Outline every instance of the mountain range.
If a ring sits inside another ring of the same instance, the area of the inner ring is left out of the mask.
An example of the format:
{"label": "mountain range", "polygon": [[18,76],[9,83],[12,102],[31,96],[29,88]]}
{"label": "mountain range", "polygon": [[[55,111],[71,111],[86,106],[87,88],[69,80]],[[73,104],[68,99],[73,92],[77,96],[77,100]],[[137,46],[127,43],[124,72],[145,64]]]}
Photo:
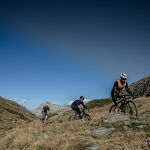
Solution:
{"label": "mountain range", "polygon": [[34,114],[38,117],[41,117],[42,115],[42,110],[44,106],[48,105],[50,109],[49,113],[52,114],[58,112],[64,112],[69,110],[71,109],[65,106],[62,106],[57,104],[53,104],[49,102],[45,102],[43,103],[38,107],[34,110],[31,112]]}

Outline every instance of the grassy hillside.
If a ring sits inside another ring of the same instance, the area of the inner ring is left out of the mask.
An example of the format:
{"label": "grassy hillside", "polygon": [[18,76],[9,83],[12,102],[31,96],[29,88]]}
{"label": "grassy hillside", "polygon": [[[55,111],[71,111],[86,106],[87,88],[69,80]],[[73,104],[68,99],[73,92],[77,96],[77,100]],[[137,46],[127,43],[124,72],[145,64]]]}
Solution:
{"label": "grassy hillside", "polygon": [[37,117],[26,109],[25,109],[21,106],[14,102],[10,100],[2,98],[1,96],[0,99],[0,131],[7,130],[12,128],[24,121],[29,121],[37,119]]}
{"label": "grassy hillside", "polygon": [[112,102],[112,99],[107,98],[105,99],[96,99],[91,101],[86,104],[87,107],[89,108],[102,107]]}
{"label": "grassy hillside", "polygon": [[[139,98],[134,101],[137,105],[139,112],[139,116],[138,120],[145,121],[149,124],[144,125],[137,123],[130,125],[132,126],[124,125],[115,125],[117,124],[111,125],[107,125],[107,126],[116,128],[115,132],[114,132],[108,136],[95,137],[86,134],[85,131],[87,129],[94,129],[106,126],[102,123],[100,118],[108,113],[109,108],[112,104],[109,104],[103,107],[97,107],[90,110],[89,113],[92,118],[91,122],[82,120],[80,121],[76,121],[68,122],[69,115],[74,113],[72,111],[65,113],[59,113],[49,118],[51,124],[45,125],[41,124],[41,122],[37,120],[27,124],[23,124],[13,129],[6,132],[1,133],[0,137],[0,149],[3,150],[21,150],[19,149],[26,150],[87,150],[93,145],[99,146],[103,150],[143,150],[148,150],[150,149],[147,144],[147,141],[150,141],[150,98]],[[135,121],[135,117],[131,120]]]}

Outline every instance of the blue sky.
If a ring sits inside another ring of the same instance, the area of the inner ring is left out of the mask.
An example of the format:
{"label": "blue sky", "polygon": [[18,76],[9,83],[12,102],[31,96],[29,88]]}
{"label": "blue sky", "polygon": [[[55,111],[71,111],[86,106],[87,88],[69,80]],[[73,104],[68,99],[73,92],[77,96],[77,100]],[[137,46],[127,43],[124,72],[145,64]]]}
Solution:
{"label": "blue sky", "polygon": [[28,109],[33,109],[43,102],[48,101],[59,104],[63,104],[75,99],[82,95],[89,99],[109,97],[111,89],[115,80],[119,79],[119,74],[124,71],[129,76],[128,80],[129,84],[145,76],[150,75],[149,68],[150,63],[149,59],[150,53],[150,3],[147,1],[86,1],[38,1],[30,1],[9,1],[1,2],[0,9],[0,64],[1,72],[0,79],[1,87],[0,85],[1,96],[7,98],[15,100],[16,102],[24,104]]}

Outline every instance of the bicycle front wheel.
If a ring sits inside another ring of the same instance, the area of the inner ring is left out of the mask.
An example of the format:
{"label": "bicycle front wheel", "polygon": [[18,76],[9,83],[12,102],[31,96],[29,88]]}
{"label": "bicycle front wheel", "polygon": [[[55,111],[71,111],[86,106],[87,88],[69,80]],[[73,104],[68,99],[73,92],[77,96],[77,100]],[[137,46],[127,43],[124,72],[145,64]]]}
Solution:
{"label": "bicycle front wheel", "polygon": [[138,117],[138,111],[136,106],[134,102],[130,100],[128,101],[127,102],[125,113],[129,114],[130,116],[134,116]]}
{"label": "bicycle front wheel", "polygon": [[90,121],[91,119],[90,115],[86,114],[84,115],[84,119]]}
{"label": "bicycle front wheel", "polygon": [[111,113],[115,112],[115,107],[116,106],[112,105],[109,110],[109,113]]}
{"label": "bicycle front wheel", "polygon": [[[117,112],[124,112],[123,108],[122,103],[118,103],[117,107],[118,111]],[[109,113],[115,113],[117,111],[114,109],[116,109],[115,105],[112,105],[109,110]]]}

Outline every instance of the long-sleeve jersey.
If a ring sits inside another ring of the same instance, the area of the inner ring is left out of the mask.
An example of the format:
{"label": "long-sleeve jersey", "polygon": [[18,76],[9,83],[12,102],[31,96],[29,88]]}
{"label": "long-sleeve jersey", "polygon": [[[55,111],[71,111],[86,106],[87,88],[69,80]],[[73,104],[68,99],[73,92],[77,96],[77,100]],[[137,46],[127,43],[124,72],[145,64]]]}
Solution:
{"label": "long-sleeve jersey", "polygon": [[73,102],[71,106],[79,107],[77,106],[81,105],[86,108],[88,107],[84,105],[84,103],[79,100],[77,100]]}
{"label": "long-sleeve jersey", "polygon": [[47,113],[48,110],[49,112],[49,107],[48,106],[44,106],[42,111],[45,113]]}
{"label": "long-sleeve jersey", "polygon": [[[130,94],[132,95],[132,93],[129,88],[128,85],[128,83],[126,82],[123,84],[121,88],[120,88],[118,84],[119,84],[121,83],[122,85],[121,81],[119,80],[120,83],[117,82],[119,81],[117,81],[115,82],[111,92],[112,94],[115,93],[119,94],[121,90],[125,87],[126,91]],[[123,87],[123,85],[124,85],[124,86]]]}

